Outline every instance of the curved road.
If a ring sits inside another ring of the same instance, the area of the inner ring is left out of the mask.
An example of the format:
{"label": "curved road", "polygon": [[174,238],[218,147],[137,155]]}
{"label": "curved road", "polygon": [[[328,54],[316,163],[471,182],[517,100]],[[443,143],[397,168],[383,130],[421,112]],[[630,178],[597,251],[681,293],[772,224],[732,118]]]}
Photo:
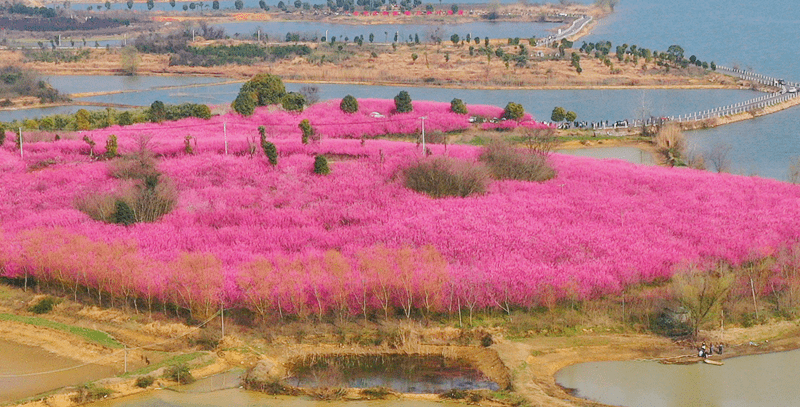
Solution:
{"label": "curved road", "polygon": [[573,22],[566,30],[560,30],[558,35],[551,35],[544,39],[542,43],[546,46],[548,46],[554,42],[558,42],[565,38],[567,38],[576,34],[580,31],[594,19],[590,16],[584,15],[578,19]]}

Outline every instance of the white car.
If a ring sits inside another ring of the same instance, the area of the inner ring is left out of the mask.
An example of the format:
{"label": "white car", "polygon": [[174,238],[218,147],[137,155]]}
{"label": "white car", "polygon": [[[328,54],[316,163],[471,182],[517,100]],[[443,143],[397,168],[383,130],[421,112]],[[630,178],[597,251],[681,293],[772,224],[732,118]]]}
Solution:
{"label": "white car", "polygon": [[378,112],[373,112],[369,114],[371,115],[370,116],[374,118],[382,118],[386,117]]}

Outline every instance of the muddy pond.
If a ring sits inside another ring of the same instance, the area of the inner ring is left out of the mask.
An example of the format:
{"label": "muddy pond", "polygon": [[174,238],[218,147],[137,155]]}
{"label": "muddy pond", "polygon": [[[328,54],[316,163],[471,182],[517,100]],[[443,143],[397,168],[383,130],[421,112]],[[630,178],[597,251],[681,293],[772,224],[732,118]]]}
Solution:
{"label": "muddy pond", "polygon": [[723,366],[705,364],[681,365],[666,365],[651,361],[603,362],[584,363],[567,367],[558,372],[555,377],[559,385],[572,390],[575,396],[611,405],[630,407],[676,407],[680,406],[757,407],[800,405],[800,377],[794,373],[800,361],[800,350],[726,359]]}
{"label": "muddy pond", "polygon": [[[116,375],[115,369],[97,365],[84,365],[78,361],[58,356],[40,348],[0,340],[0,404],[31,396],[66,386],[82,384],[93,380]],[[46,374],[37,374],[43,372],[53,372]]]}
{"label": "muddy pond", "polygon": [[300,361],[291,366],[292,376],[287,381],[290,385],[301,387],[351,387],[355,388],[386,387],[404,393],[442,393],[452,389],[464,390],[483,389],[498,390],[499,386],[487,378],[478,370],[465,361],[437,356],[405,355],[338,355]]}

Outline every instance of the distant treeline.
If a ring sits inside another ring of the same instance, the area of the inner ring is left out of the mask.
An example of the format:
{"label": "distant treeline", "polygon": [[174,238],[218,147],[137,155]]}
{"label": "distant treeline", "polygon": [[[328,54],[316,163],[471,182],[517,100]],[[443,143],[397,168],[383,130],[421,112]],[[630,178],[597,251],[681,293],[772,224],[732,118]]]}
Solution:
{"label": "distant treeline", "polygon": [[[187,31],[173,33],[165,36],[155,34],[138,37],[135,43],[137,50],[144,53],[163,54],[171,54],[170,65],[205,66],[214,66],[230,64],[250,65],[259,61],[282,59],[297,56],[306,56],[312,54],[312,49],[306,45],[264,46],[259,44],[217,45],[198,47],[191,45],[191,33]],[[209,34],[213,37],[224,37],[224,30],[203,29],[201,34],[205,38]]]}
{"label": "distant treeline", "polygon": [[43,7],[30,7],[20,3],[10,3],[6,2],[0,6],[0,12],[11,14],[17,14],[47,18],[53,18],[57,15],[54,9]]}

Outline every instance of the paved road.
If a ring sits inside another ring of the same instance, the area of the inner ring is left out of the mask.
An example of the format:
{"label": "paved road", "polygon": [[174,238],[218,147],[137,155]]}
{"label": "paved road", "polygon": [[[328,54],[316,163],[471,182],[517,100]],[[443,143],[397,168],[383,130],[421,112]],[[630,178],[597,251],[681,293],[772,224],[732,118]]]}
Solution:
{"label": "paved road", "polygon": [[563,39],[574,35],[580,31],[588,24],[594,19],[590,16],[584,15],[572,23],[571,26],[564,30],[561,30],[559,34],[555,35],[551,35],[544,39],[543,40],[542,45],[548,46],[554,42],[559,42]]}

